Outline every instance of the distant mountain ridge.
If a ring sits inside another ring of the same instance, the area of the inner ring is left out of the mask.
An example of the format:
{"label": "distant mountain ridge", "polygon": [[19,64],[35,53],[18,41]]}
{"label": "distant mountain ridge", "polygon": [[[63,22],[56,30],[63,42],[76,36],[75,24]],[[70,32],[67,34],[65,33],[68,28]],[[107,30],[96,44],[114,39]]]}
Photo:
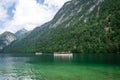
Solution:
{"label": "distant mountain ridge", "polygon": [[64,6],[62,7],[51,21],[46,23],[41,26],[36,28],[32,31],[25,37],[18,41],[16,41],[4,49],[3,52],[7,52],[20,53],[18,52],[24,53],[47,52],[56,52],[65,51],[65,52],[69,51],[75,53],[120,53],[120,36],[119,38],[120,32],[120,26],[119,28],[120,20],[120,0],[71,0],[64,4]]}
{"label": "distant mountain ridge", "polygon": [[24,28],[23,28],[19,30],[15,33],[16,36],[19,37],[27,32],[28,31]]}
{"label": "distant mountain ridge", "polygon": [[4,48],[8,46],[16,40],[19,40],[23,38],[27,35],[29,35],[27,34],[31,32],[29,32],[25,29],[24,28],[19,30],[15,33],[12,33],[8,31],[4,32],[5,33],[0,34],[0,51],[4,49]]}

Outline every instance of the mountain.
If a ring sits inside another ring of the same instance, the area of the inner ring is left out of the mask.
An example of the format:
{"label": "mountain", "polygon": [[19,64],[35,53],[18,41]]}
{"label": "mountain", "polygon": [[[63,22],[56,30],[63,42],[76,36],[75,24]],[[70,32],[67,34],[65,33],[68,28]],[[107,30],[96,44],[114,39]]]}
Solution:
{"label": "mountain", "polygon": [[9,45],[14,41],[16,40],[16,36],[12,33],[10,32],[4,32],[4,33],[0,35],[0,50],[1,50],[5,47]]}
{"label": "mountain", "polygon": [[71,0],[64,4],[63,7],[62,7],[51,21],[44,24],[43,25],[36,28],[32,31],[27,36],[23,38],[19,41],[16,41],[4,49],[3,52],[11,52],[15,53],[19,52],[23,53],[40,52],[48,52],[65,51],[69,51],[75,53],[120,53],[120,32],[120,25],[119,27],[120,21],[120,0]]}
{"label": "mountain", "polygon": [[16,32],[15,34],[18,38],[19,37],[27,32],[27,30],[23,28],[22,29]]}

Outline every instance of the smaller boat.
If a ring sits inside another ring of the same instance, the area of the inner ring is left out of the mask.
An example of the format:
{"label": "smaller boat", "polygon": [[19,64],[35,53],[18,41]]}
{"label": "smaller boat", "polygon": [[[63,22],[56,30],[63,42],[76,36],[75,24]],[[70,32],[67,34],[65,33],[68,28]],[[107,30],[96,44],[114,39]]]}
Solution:
{"label": "smaller boat", "polygon": [[35,55],[42,55],[44,53],[38,52],[36,52]]}

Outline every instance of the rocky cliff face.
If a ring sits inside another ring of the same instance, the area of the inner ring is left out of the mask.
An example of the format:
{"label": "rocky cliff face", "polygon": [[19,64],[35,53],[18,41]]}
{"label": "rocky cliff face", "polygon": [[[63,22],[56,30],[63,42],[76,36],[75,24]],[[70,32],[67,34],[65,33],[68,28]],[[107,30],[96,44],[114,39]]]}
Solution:
{"label": "rocky cliff face", "polygon": [[101,6],[104,2],[104,0],[72,0],[64,4],[63,8],[59,9],[61,10],[59,11],[51,22],[51,25],[48,27],[52,28],[57,27],[62,24],[64,24],[64,27],[68,27],[77,23],[78,22],[88,23],[89,22],[93,20],[94,18],[99,17],[99,14]]}
{"label": "rocky cliff face", "polygon": [[119,53],[120,45],[120,37],[119,39],[120,31],[120,26],[119,28],[120,20],[120,0],[72,0],[68,2],[64,4],[64,5],[58,12],[55,16],[50,22],[46,23],[41,26],[36,28],[28,35],[24,38],[23,38],[19,41],[17,41],[5,49],[4,52],[50,52],[63,51],[67,51],[83,53]]}
{"label": "rocky cliff face", "polygon": [[10,32],[4,32],[4,33],[0,35],[0,50],[1,50],[5,47],[9,45],[14,41],[16,40],[16,36],[12,33]]}

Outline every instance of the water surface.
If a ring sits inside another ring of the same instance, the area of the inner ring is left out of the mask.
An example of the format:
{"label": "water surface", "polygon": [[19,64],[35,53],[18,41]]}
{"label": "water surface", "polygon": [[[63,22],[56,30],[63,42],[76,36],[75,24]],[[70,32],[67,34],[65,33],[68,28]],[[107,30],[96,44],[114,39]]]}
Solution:
{"label": "water surface", "polygon": [[120,60],[120,55],[116,55],[110,54],[109,55],[105,54],[84,54],[74,54],[72,58],[64,57],[57,57],[57,58],[52,55],[44,55],[40,56],[30,55],[19,55],[1,54],[0,57],[0,80],[120,80],[120,64],[119,66]]}

